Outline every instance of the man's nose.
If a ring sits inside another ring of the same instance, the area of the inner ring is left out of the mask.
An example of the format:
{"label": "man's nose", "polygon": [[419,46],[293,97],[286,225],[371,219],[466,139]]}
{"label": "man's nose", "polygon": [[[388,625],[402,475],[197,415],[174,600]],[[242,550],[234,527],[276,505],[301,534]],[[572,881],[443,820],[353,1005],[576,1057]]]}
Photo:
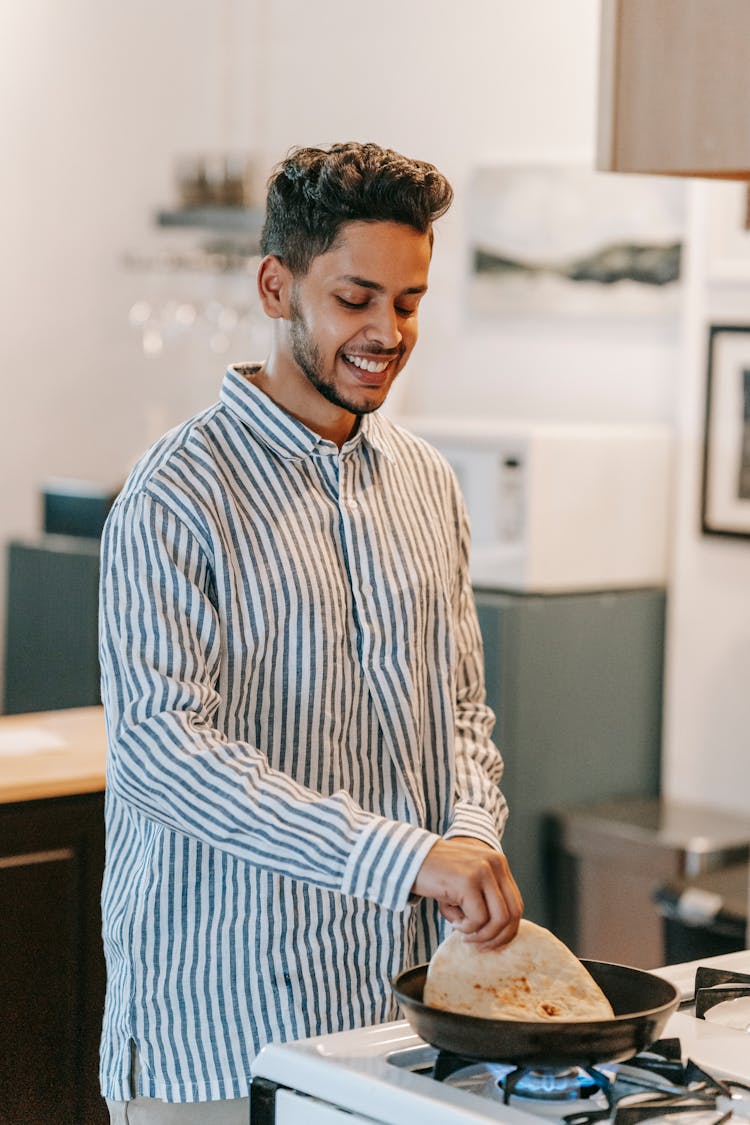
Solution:
{"label": "man's nose", "polygon": [[367,339],[373,343],[384,349],[394,349],[400,346],[402,339],[398,315],[392,307],[383,306],[375,310],[371,321],[366,332]]}

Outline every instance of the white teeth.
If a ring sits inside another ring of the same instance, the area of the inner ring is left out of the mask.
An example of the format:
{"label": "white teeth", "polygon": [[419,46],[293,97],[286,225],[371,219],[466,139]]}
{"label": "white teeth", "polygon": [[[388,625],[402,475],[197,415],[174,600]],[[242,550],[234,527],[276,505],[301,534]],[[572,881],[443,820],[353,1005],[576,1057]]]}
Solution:
{"label": "white teeth", "polygon": [[363,357],[357,356],[348,356],[344,357],[351,363],[357,367],[370,373],[382,373],[388,366],[390,360],[382,361],[368,360]]}

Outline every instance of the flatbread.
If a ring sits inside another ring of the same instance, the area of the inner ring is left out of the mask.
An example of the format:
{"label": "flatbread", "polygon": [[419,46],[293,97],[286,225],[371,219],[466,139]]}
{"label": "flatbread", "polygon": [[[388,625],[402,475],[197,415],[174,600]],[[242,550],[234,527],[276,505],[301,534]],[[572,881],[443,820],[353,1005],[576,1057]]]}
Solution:
{"label": "flatbread", "polygon": [[423,995],[424,1003],[431,1007],[469,1015],[493,1019],[535,1021],[594,1021],[614,1018],[614,1012],[608,1000],[587,970],[569,949],[549,931],[523,918],[516,936],[510,943],[497,950],[478,951],[473,944],[465,942],[460,932],[454,931],[437,949],[429,965]]}

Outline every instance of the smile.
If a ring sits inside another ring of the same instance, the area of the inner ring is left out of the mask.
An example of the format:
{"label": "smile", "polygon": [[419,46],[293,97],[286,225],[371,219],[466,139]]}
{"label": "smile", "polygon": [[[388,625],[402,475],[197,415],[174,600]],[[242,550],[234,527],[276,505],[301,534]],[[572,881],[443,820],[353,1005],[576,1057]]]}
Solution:
{"label": "smile", "polygon": [[362,370],[374,374],[381,374],[386,370],[392,359],[381,360],[367,359],[363,356],[349,355],[343,356],[349,363]]}

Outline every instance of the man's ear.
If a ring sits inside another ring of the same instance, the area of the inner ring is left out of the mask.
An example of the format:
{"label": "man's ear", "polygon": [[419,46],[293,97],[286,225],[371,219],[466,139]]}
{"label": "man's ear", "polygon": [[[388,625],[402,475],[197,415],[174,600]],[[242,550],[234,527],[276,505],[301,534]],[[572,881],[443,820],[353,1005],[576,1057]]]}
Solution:
{"label": "man's ear", "polygon": [[267,316],[278,319],[288,319],[290,314],[290,302],[293,278],[287,267],[275,255],[266,255],[260,263],[257,276],[257,288],[262,307]]}

